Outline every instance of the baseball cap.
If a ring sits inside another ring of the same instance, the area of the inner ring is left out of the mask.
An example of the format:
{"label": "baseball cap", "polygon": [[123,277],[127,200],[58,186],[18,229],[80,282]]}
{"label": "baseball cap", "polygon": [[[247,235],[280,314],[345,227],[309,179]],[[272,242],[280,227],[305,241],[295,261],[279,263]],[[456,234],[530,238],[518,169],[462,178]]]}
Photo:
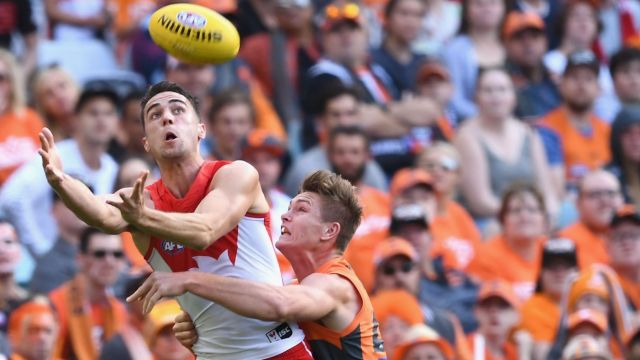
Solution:
{"label": "baseball cap", "polygon": [[567,58],[567,63],[564,72],[565,76],[571,71],[577,68],[583,67],[591,70],[597,75],[599,74],[600,64],[598,60],[593,52],[589,50],[581,50],[571,53]]}
{"label": "baseball cap", "polygon": [[510,39],[517,33],[524,30],[529,29],[537,30],[543,33],[544,29],[544,22],[537,13],[527,12],[511,11],[506,17],[503,29],[503,35],[504,39]]}
{"label": "baseball cap", "polygon": [[396,256],[404,256],[413,261],[418,261],[418,255],[416,251],[412,245],[406,240],[402,238],[398,237],[390,237],[381,243],[376,249],[374,258],[374,262],[377,266],[389,259]]}
{"label": "baseball cap", "polygon": [[602,298],[608,301],[609,297],[609,292],[603,276],[593,268],[589,268],[581,273],[572,285],[571,285],[568,296],[568,310],[573,311],[578,300],[586,294],[593,294]]}
{"label": "baseball cap", "polygon": [[611,221],[610,226],[613,227],[625,221],[630,221],[640,225],[640,215],[634,205],[625,205],[618,210],[614,216]]}
{"label": "baseball cap", "polygon": [[606,316],[600,312],[594,310],[588,309],[582,309],[572,313],[568,318],[567,326],[569,331],[573,331],[579,326],[583,324],[590,324],[596,327],[600,333],[604,333],[608,328]]}
{"label": "baseball cap", "polygon": [[370,299],[377,319],[381,324],[386,322],[387,318],[392,315],[399,318],[409,325],[419,324],[423,322],[423,314],[419,303],[416,297],[405,290],[397,289],[392,290],[385,290],[378,292]]}
{"label": "baseball cap", "polygon": [[286,150],[285,145],[280,139],[271,133],[263,129],[253,129],[241,142],[242,158],[245,158],[253,153],[257,151],[266,151],[277,157],[283,156]]}
{"label": "baseball cap", "polygon": [[568,343],[563,352],[562,360],[572,360],[593,359],[593,358],[605,360],[613,359],[606,348],[606,344],[599,340],[587,335],[579,335],[572,338]]}
{"label": "baseball cap", "polygon": [[391,181],[390,190],[390,194],[392,197],[396,197],[404,191],[415,186],[422,185],[432,189],[432,179],[429,173],[422,169],[414,168],[404,168],[396,172]]}
{"label": "baseball cap", "polygon": [[429,228],[424,207],[418,204],[404,204],[396,206],[393,210],[392,213],[390,228],[390,232],[393,234],[398,231],[400,226],[407,224],[415,224],[424,226],[426,230]]}
{"label": "baseball cap", "polygon": [[503,280],[495,280],[489,281],[483,283],[479,291],[478,296],[478,304],[490,298],[496,297],[502,299],[514,308],[518,309],[520,305],[520,301],[513,290],[513,288],[510,284]]}
{"label": "baseball cap", "polygon": [[447,360],[451,360],[455,358],[455,354],[453,349],[450,344],[439,335],[435,330],[424,324],[420,324],[412,326],[406,333],[405,338],[396,348],[393,355],[393,359],[403,359],[407,352],[413,347],[420,344],[433,344],[439,349]]}
{"label": "baseball cap", "polygon": [[572,267],[577,267],[577,259],[576,246],[574,242],[565,238],[555,238],[547,241],[543,246],[542,267],[547,267],[556,259],[562,259],[568,261]]}
{"label": "baseball cap", "polygon": [[174,324],[176,318],[181,312],[180,306],[176,300],[166,300],[168,301],[163,301],[156,304],[146,318],[143,331],[145,339],[149,345],[153,344],[160,331],[166,327]]}
{"label": "baseball cap", "polygon": [[435,77],[445,81],[450,81],[450,75],[447,69],[440,63],[436,61],[427,61],[422,64],[419,68],[417,74],[417,83],[422,83],[431,78]]}
{"label": "baseball cap", "polygon": [[104,86],[96,87],[85,88],[80,95],[76,104],[75,109],[75,113],[79,112],[86,106],[88,102],[97,98],[105,98],[109,100],[118,109],[120,101],[118,94],[112,89],[108,87]]}
{"label": "baseball cap", "polygon": [[337,3],[331,4],[325,7],[323,20],[321,27],[324,31],[329,31],[334,29],[336,25],[344,23],[349,23],[358,27],[362,27],[362,9],[355,3],[348,2],[348,3],[342,5]]}

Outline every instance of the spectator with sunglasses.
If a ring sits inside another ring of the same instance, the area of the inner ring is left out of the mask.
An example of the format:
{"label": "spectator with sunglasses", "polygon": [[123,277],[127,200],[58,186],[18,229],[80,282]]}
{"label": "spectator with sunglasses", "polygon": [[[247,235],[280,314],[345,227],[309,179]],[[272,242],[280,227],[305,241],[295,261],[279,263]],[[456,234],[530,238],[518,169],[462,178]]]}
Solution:
{"label": "spectator with sunglasses", "polygon": [[607,264],[609,259],[606,249],[606,238],[610,223],[617,211],[623,204],[620,184],[614,175],[604,170],[596,170],[585,175],[578,184],[578,197],[576,203],[580,220],[560,231],[559,235],[573,241],[576,245],[579,265],[582,270],[594,263]]}
{"label": "spectator with sunglasses", "polygon": [[[376,250],[375,260],[376,268],[374,294],[400,290],[405,291],[417,298],[420,287],[421,270],[425,257],[421,257],[412,243],[395,235],[379,245]],[[430,304],[419,300],[422,311],[423,321],[438,332],[451,346],[455,348],[459,359],[470,359],[467,346],[461,329],[457,319],[446,311],[434,307]]]}
{"label": "spectator with sunglasses", "polygon": [[80,360],[97,358],[103,344],[126,324],[127,311],[125,305],[111,295],[110,290],[125,267],[125,260],[121,236],[103,233],[93,228],[88,228],[81,235],[79,245],[79,252],[76,260],[78,265],[79,273],[72,279],[51,292],[49,296],[58,314],[60,330],[56,344],[55,356],[66,359],[75,358]]}
{"label": "spectator with sunglasses", "polygon": [[416,163],[417,167],[425,170],[431,176],[431,185],[436,204],[435,214],[429,221],[431,232],[435,246],[451,256],[455,263],[457,268],[464,270],[473,259],[481,240],[481,235],[469,213],[459,204],[454,200],[460,180],[460,155],[454,146],[444,142],[438,142],[422,152],[417,159]]}

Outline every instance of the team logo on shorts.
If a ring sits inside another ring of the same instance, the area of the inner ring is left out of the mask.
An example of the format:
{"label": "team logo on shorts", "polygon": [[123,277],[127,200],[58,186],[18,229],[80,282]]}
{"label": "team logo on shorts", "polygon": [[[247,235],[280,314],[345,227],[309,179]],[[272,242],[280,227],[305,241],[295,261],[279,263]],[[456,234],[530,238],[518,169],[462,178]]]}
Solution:
{"label": "team logo on shorts", "polygon": [[176,255],[184,251],[184,246],[180,244],[177,244],[173,242],[164,240],[161,245],[164,252],[172,256]]}
{"label": "team logo on shorts", "polygon": [[292,336],[293,332],[288,323],[282,323],[277,327],[266,333],[267,338],[269,341],[271,343],[285,339],[286,339]]}

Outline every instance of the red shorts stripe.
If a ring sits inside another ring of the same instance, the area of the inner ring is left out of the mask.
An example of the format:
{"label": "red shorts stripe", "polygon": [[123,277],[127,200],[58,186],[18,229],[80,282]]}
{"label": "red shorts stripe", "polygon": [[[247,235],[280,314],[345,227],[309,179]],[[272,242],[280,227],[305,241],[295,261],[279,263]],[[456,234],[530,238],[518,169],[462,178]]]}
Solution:
{"label": "red shorts stripe", "polygon": [[314,360],[310,351],[307,347],[304,341],[282,353],[278,355],[269,358],[264,360]]}

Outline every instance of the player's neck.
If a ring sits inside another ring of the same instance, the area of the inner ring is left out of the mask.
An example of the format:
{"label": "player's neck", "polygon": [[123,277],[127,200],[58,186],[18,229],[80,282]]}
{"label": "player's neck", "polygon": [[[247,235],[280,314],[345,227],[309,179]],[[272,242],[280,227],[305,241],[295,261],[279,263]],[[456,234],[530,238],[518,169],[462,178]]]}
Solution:
{"label": "player's neck", "polygon": [[328,251],[315,249],[313,251],[295,252],[295,254],[286,254],[287,258],[290,262],[298,280],[301,281],[305,278],[310,275],[327,262],[339,256],[333,249],[329,249]]}
{"label": "player's neck", "polygon": [[187,159],[182,159],[178,161],[158,161],[162,181],[164,185],[172,194],[175,198],[181,198],[185,196],[196,177],[204,161],[200,155],[196,155]]}

